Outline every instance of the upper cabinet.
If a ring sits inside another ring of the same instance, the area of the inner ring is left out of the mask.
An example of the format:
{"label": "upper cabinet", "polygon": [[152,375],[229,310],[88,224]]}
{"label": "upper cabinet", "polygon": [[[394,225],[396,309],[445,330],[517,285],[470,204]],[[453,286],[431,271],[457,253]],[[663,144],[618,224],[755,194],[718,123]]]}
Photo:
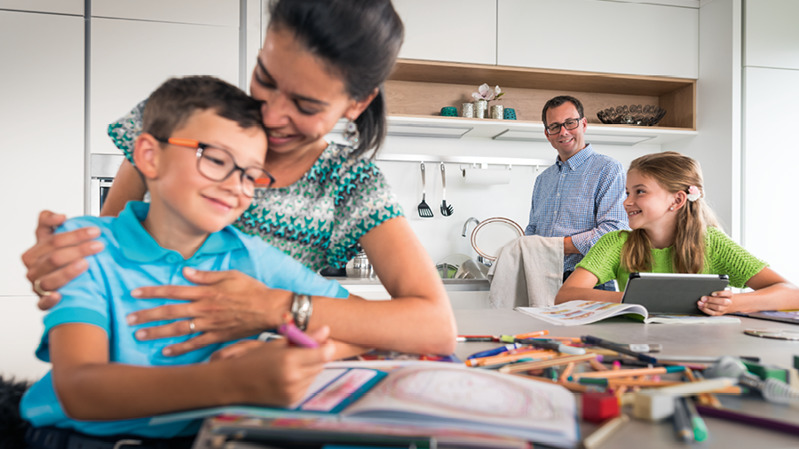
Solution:
{"label": "upper cabinet", "polygon": [[796,23],[799,12],[799,3],[794,0],[760,0],[756,2],[745,2],[745,8],[745,58],[744,65],[750,67],[777,68],[799,70],[799,27]]}
{"label": "upper cabinet", "polygon": [[497,65],[567,70],[690,78],[698,78],[698,9],[694,8],[636,3],[588,0],[497,0]]}
{"label": "upper cabinet", "polygon": [[496,64],[497,60],[497,0],[394,0],[393,5],[401,17],[405,28],[405,38],[400,54],[400,58],[427,60],[475,63],[482,64]]}
{"label": "upper cabinet", "polygon": [[236,85],[241,85],[243,64],[240,58],[239,3],[230,1],[183,1],[163,2],[151,0],[143,1],[94,0],[92,8],[90,58],[90,149],[92,153],[120,154],[106,134],[108,124],[122,117],[169,77],[202,74],[216,76]]}
{"label": "upper cabinet", "polygon": [[0,3],[0,9],[35,12],[53,13],[73,15],[84,15],[84,6],[85,0],[3,0]]}
{"label": "upper cabinet", "polygon": [[95,17],[143,20],[199,24],[230,26],[239,27],[239,14],[238,1],[198,0],[92,0],[91,16]]}

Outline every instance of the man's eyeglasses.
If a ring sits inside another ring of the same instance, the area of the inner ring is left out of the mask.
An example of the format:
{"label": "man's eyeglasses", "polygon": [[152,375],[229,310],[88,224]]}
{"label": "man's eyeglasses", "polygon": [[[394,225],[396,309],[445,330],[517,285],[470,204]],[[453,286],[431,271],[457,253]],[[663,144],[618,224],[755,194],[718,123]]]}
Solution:
{"label": "man's eyeglasses", "polygon": [[242,193],[248,197],[254,197],[255,188],[269,188],[275,181],[274,177],[261,167],[240,167],[235,163],[233,155],[228,151],[196,140],[179,138],[172,138],[164,139],[155,137],[159,142],[188,148],[196,149],[197,168],[200,174],[213,181],[224,181],[237,170],[241,172],[240,182]]}
{"label": "man's eyeglasses", "polygon": [[572,118],[566,120],[562,123],[553,123],[548,125],[546,129],[549,135],[554,135],[560,133],[562,126],[567,130],[572,130],[578,127],[582,117],[576,119]]}

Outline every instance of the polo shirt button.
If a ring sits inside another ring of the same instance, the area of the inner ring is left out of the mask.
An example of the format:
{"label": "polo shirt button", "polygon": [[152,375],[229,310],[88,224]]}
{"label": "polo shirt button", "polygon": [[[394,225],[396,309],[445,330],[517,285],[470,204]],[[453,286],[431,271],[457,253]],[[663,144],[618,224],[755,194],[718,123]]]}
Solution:
{"label": "polo shirt button", "polygon": [[174,264],[180,262],[182,259],[179,255],[175,254],[171,254],[167,256],[167,263]]}

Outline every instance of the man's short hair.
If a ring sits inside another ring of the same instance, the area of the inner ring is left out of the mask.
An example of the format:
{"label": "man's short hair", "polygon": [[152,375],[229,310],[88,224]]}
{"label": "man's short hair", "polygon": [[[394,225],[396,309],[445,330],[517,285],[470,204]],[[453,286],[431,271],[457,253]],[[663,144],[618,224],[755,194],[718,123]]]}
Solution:
{"label": "man's short hair", "polygon": [[543,108],[542,113],[542,120],[546,128],[547,124],[546,113],[548,109],[557,107],[562,105],[568,102],[572,103],[576,108],[580,118],[584,118],[584,111],[582,103],[576,98],[571,96],[565,95],[560,95],[562,96],[557,96],[547,101]]}

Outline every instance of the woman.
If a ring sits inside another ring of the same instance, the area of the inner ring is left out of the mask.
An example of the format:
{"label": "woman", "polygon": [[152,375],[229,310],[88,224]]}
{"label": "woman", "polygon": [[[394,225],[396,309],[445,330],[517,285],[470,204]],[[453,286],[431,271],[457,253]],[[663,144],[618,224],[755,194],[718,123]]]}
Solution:
{"label": "woman", "polygon": [[[327,265],[342,267],[356,252],[356,243],[361,245],[393,301],[338,300],[327,298],[314,300],[308,326],[311,331],[328,324],[333,339],[350,344],[417,353],[452,353],[455,342],[455,325],[447,295],[431,261],[390,194],[377,167],[363,154],[378,148],[385,134],[385,109],[382,84],[392,70],[402,39],[402,23],[388,0],[274,0],[270,6],[270,22],[251,82],[252,96],[260,100],[270,148],[264,166],[277,179],[273,189],[262,190],[236,225],[245,232],[256,234],[316,270]],[[292,305],[292,299],[270,295],[270,288],[240,273],[232,271],[184,273],[197,287],[149,287],[134,293],[139,297],[185,299],[188,303],[151,309],[128,316],[133,324],[180,318],[184,320],[142,329],[136,336],[142,340],[187,334],[190,330],[184,321],[191,320],[199,336],[170,348],[175,356],[214,342],[234,339],[276,326]],[[101,251],[91,230],[53,235],[51,229],[61,223],[65,217],[45,211],[40,216],[36,244],[23,255],[28,278],[41,298],[39,307],[46,309],[59,299],[56,290],[85,269],[84,256]],[[143,198],[145,188],[134,167],[127,160],[120,168],[102,214],[117,214],[128,200]],[[329,145],[324,138],[341,118],[347,118],[351,146]],[[124,148],[137,132],[117,123],[108,128],[116,144]]]}

